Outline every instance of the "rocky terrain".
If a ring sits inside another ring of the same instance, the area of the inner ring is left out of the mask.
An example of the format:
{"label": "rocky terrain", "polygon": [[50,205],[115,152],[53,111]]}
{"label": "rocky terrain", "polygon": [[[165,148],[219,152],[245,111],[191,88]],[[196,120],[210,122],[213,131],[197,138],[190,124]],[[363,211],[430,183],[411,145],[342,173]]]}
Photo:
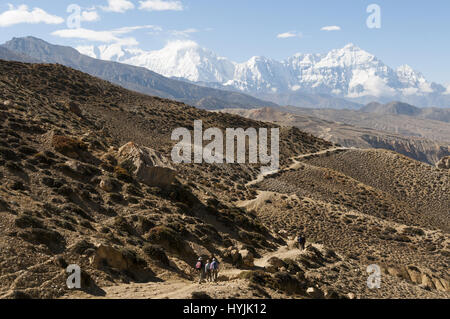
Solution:
{"label": "rocky terrain", "polygon": [[391,150],[409,157],[413,159],[433,165],[445,156],[450,155],[450,148],[448,143],[441,143],[420,137],[405,136],[398,134],[392,133],[325,120],[317,117],[305,114],[297,114],[281,111],[276,108],[248,109],[224,109],[223,112],[234,114],[260,121],[272,122],[281,125],[295,126],[304,131],[329,141],[346,147],[365,148],[374,148]]}
{"label": "rocky terrain", "polygon": [[[34,64],[0,61],[0,252],[0,298],[366,298],[449,298],[449,171],[420,163],[391,152],[348,150],[292,127],[280,127],[280,161],[283,168],[278,172],[261,178],[258,165],[178,164],[170,162],[172,130],[178,127],[192,128],[194,120],[202,119],[204,127],[239,128],[276,126],[234,115],[203,111],[182,103],[132,92],[62,65]],[[197,284],[193,265],[199,255],[206,257],[214,255],[222,262],[219,283]],[[82,289],[75,291],[68,290],[66,267],[76,263],[82,270]],[[378,263],[382,270],[381,289],[368,289],[366,266]],[[307,249],[303,253],[292,245],[298,230],[304,232],[308,240]]]}

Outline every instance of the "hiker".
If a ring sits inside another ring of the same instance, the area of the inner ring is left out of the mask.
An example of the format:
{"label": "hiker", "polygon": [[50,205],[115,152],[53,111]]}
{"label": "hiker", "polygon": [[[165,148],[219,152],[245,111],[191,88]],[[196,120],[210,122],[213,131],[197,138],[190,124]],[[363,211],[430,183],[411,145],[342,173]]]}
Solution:
{"label": "hiker", "polygon": [[298,242],[299,248],[303,251],[305,249],[306,239],[303,235],[299,234],[298,237]]}
{"label": "hiker", "polygon": [[200,257],[199,258],[196,264],[196,271],[198,272],[199,276],[199,284],[201,284],[203,280],[205,272],[205,269],[203,259],[204,258]]}
{"label": "hiker", "polygon": [[218,277],[219,263],[216,259],[217,258],[213,258],[211,263],[210,266],[211,273],[211,277],[214,282],[217,282]]}
{"label": "hiker", "polygon": [[208,259],[205,265],[205,271],[206,281],[210,281],[211,283],[212,279],[210,266],[211,264],[209,259]]}

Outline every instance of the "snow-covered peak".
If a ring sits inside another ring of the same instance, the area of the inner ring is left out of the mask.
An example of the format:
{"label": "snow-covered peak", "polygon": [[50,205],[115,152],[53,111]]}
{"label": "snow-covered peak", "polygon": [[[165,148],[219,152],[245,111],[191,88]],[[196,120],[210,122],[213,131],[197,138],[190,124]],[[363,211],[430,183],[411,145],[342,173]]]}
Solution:
{"label": "snow-covered peak", "polygon": [[255,56],[244,62],[237,63],[222,57],[190,40],[180,40],[167,43],[162,49],[153,51],[146,51],[136,48],[124,48],[119,45],[100,46],[96,48],[91,46],[78,48],[80,52],[103,59],[117,61],[147,68],[168,77],[174,77],[181,78],[196,82],[219,84],[248,93],[254,94],[287,93],[296,92],[329,94],[334,96],[354,98],[375,97],[396,97],[417,95],[423,96],[436,91],[450,93],[450,88],[441,86],[439,88],[426,80],[424,76],[407,65],[402,66],[395,70],[385,64],[372,54],[351,43],[339,49],[332,50],[325,54],[308,54],[298,53],[282,61],[260,56]]}
{"label": "snow-covered peak", "polygon": [[289,58],[282,62],[286,65],[290,66],[295,69],[305,68],[313,66],[323,58],[323,55],[319,54],[306,54],[298,53],[293,56]]}
{"label": "snow-covered peak", "polygon": [[422,79],[424,79],[424,77],[421,73],[416,71],[410,66],[406,64],[397,68],[396,72],[400,79],[405,81],[408,82],[412,80],[416,81]]}
{"label": "snow-covered peak", "polygon": [[423,74],[415,70],[410,66],[405,64],[397,68],[396,73],[399,80],[405,87],[401,92],[405,95],[421,95],[433,92],[432,84],[426,80]]}
{"label": "snow-covered peak", "polygon": [[375,56],[361,49],[353,44],[349,44],[344,47],[340,49],[336,49],[331,51],[318,63],[317,67],[353,67],[366,64],[377,64],[378,62]]}
{"label": "snow-covered peak", "polygon": [[234,64],[226,59],[218,56],[212,52],[199,46],[196,42],[188,40],[184,41],[179,40],[169,42],[165,47],[160,50],[154,51],[141,51],[140,53],[125,59],[120,59],[121,62],[144,67],[168,77],[175,77],[184,78],[193,81],[218,82],[221,83],[232,78],[234,69]]}

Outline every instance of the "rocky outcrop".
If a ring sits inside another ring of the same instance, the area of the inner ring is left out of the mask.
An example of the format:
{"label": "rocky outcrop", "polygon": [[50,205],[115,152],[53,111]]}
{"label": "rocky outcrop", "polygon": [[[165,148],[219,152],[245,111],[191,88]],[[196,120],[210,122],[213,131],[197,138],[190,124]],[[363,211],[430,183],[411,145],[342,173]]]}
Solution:
{"label": "rocky outcrop", "polygon": [[104,245],[99,245],[96,249],[94,254],[91,258],[91,263],[93,267],[100,269],[111,268],[125,273],[139,280],[147,280],[154,276],[153,272],[148,268],[146,262],[132,251],[127,249],[118,249],[112,246]]}
{"label": "rocky outcrop", "polygon": [[172,184],[175,180],[176,172],[165,157],[154,150],[146,147],[141,147],[131,141],[118,149],[118,162],[120,166],[128,170],[130,174],[133,174],[136,179],[149,186],[166,186]]}
{"label": "rocky outcrop", "polygon": [[423,288],[427,290],[436,290],[444,292],[450,292],[450,282],[448,278],[441,278],[437,276],[430,271],[425,269],[422,269],[412,265],[401,267],[387,266],[383,267],[383,272],[388,275],[394,276],[402,279],[414,284],[416,284]]}
{"label": "rocky outcrop", "polygon": [[447,156],[442,158],[436,163],[436,167],[442,169],[450,169],[450,156]]}

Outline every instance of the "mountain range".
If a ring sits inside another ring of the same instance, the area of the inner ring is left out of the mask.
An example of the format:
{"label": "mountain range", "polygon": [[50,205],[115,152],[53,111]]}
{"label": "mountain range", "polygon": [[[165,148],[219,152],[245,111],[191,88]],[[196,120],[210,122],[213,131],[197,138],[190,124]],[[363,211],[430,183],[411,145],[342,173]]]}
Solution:
{"label": "mountain range", "polygon": [[[88,46],[78,47],[79,51],[92,57],[120,62],[143,67],[168,77],[178,78],[197,83],[201,85],[239,91],[283,105],[287,101],[294,106],[306,107],[302,99],[295,98],[299,94],[320,94],[335,98],[347,99],[359,103],[368,103],[374,101],[386,103],[393,100],[397,100],[425,107],[429,106],[450,107],[450,92],[446,86],[428,81],[421,73],[406,65],[393,69],[371,53],[365,51],[351,43],[340,49],[336,49],[324,54],[305,54],[299,53],[282,61],[256,56],[241,64],[222,57],[192,41],[174,41],[167,44],[163,49],[155,51],[146,51],[134,48],[125,48],[118,45]],[[355,104],[348,103],[347,108],[356,108]]]}
{"label": "mountain range", "polygon": [[137,92],[175,100],[206,109],[218,109],[226,107],[233,107],[248,108],[268,106],[276,106],[275,103],[264,101],[243,93],[214,89],[168,78],[144,68],[115,62],[98,60],[82,54],[70,47],[51,44],[34,37],[26,37],[22,38],[14,38],[0,46],[0,58],[6,60],[12,60],[24,62],[58,63],[84,72]]}

